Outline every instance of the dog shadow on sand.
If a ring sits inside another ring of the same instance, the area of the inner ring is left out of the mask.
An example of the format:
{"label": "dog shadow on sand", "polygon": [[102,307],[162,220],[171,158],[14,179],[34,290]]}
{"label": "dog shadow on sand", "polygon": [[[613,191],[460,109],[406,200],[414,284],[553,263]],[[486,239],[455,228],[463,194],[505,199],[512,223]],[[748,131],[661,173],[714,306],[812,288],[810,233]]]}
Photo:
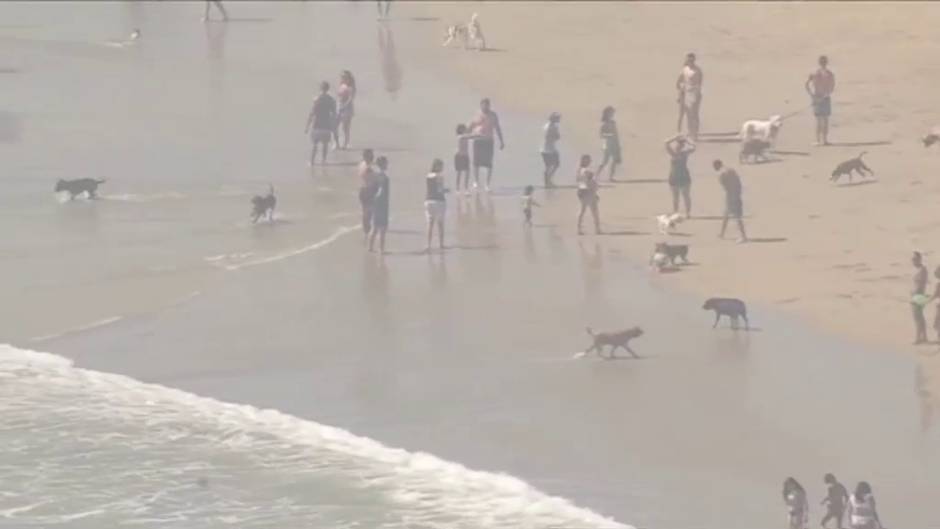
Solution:
{"label": "dog shadow on sand", "polygon": [[864,186],[878,183],[878,179],[865,179],[867,180],[862,180],[843,183],[836,184],[836,187],[845,188]]}
{"label": "dog shadow on sand", "polygon": [[878,146],[882,146],[891,145],[893,142],[886,140],[880,140],[876,141],[869,141],[847,142],[830,142],[827,146],[834,147],[855,147]]}

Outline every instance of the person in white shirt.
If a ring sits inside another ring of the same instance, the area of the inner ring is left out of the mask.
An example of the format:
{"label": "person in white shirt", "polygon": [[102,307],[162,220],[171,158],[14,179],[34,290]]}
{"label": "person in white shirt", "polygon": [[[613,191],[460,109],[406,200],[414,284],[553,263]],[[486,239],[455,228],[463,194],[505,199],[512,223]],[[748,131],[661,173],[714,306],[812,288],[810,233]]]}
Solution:
{"label": "person in white shirt", "polygon": [[547,122],[543,128],[543,141],[541,149],[541,156],[545,167],[543,176],[544,178],[544,184],[546,188],[554,187],[553,177],[560,165],[560,155],[557,148],[557,143],[560,139],[559,125],[561,117],[559,113],[554,112],[550,114]]}

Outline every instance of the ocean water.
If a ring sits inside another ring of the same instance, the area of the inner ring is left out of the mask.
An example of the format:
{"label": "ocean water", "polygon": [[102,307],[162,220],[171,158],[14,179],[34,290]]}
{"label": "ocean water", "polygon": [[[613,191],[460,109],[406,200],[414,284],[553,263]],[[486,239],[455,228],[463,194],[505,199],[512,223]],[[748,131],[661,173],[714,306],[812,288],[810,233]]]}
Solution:
{"label": "ocean water", "polygon": [[77,368],[67,358],[0,345],[0,412],[4,419],[0,434],[5,449],[0,453],[0,527],[105,527],[124,526],[198,528],[233,526],[244,528],[302,527],[360,528],[623,528],[627,526],[541,492],[512,476],[474,471],[431,455],[392,448],[348,432],[274,411],[223,402],[121,376]]}

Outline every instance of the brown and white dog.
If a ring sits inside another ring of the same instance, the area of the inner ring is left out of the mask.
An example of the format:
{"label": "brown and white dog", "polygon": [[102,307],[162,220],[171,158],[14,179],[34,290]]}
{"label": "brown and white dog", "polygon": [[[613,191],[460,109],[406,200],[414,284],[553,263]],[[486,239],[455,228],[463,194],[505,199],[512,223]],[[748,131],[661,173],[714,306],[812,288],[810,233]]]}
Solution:
{"label": "brown and white dog", "polygon": [[[616,358],[615,353],[616,349],[622,348],[628,352],[634,358],[640,358],[629,346],[630,341],[643,335],[644,333],[640,327],[634,327],[617,332],[609,333],[596,333],[588,326],[585,331],[592,337],[592,344],[588,349],[584,351],[583,356],[595,351],[599,357],[610,359]],[[608,354],[604,356],[603,349],[608,346],[610,347]]]}

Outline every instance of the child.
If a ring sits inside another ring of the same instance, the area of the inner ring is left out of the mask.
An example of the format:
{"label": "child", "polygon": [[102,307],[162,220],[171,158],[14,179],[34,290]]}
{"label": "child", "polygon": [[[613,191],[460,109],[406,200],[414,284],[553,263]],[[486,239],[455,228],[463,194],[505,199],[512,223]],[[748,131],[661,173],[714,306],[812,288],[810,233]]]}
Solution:
{"label": "child", "polygon": [[541,154],[545,168],[543,174],[545,188],[555,187],[552,178],[560,164],[560,158],[556,143],[560,140],[559,124],[561,117],[557,112],[552,112],[546,124],[543,128],[543,144],[541,150]]}
{"label": "child", "polygon": [[456,176],[456,191],[459,192],[461,188],[461,176],[463,176],[463,187],[466,195],[470,193],[469,183],[470,169],[469,143],[476,135],[469,133],[467,126],[463,124],[458,124],[456,128],[457,140],[457,146],[454,158],[454,164]]}
{"label": "child", "polygon": [[524,216],[524,224],[527,226],[532,226],[532,206],[539,207],[540,205],[533,199],[534,186],[528,185],[524,188],[524,193],[522,199],[522,204]]}

